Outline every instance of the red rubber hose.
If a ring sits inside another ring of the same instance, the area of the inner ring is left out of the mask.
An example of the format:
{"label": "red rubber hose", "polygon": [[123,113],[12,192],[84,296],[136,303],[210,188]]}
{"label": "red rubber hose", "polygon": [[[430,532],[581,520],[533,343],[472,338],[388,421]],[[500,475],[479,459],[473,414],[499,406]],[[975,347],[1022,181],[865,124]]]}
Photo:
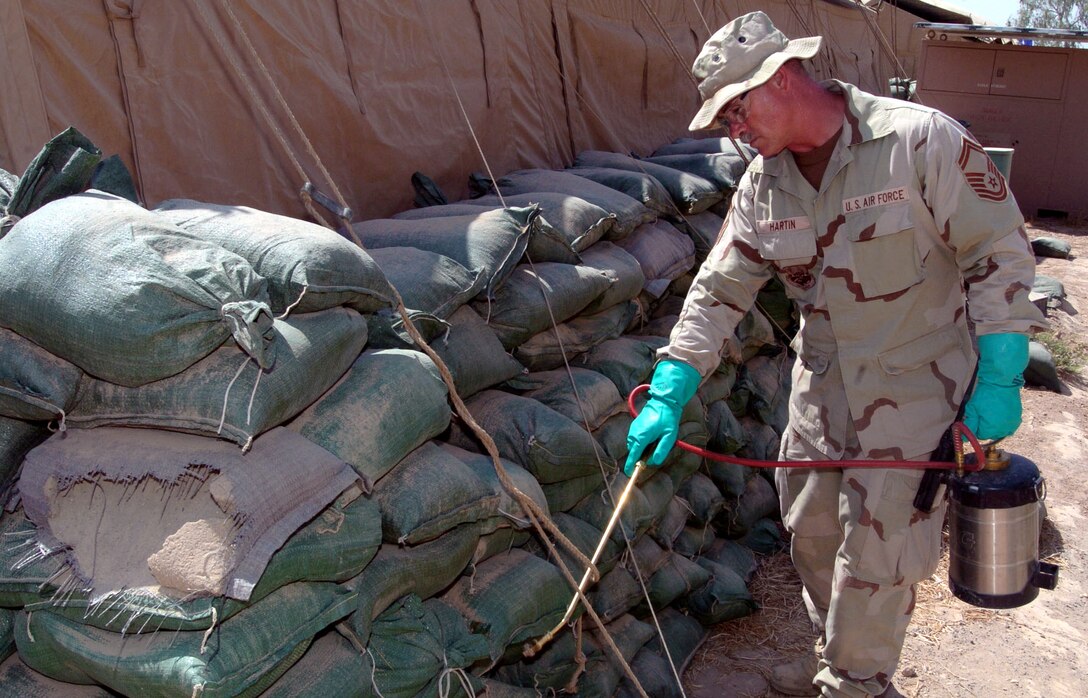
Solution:
{"label": "red rubber hose", "polygon": [[[745,458],[718,453],[678,440],[675,444],[682,449],[712,460],[737,464],[752,467],[823,468],[837,467],[842,468],[858,468],[957,469],[961,466],[955,462],[939,461],[867,460],[785,461],[775,461]],[[975,463],[966,463],[962,466],[965,471],[971,472],[981,470],[986,460],[984,449],[974,434],[960,422],[956,422],[952,425],[954,447],[957,454],[962,455],[964,437],[970,442],[975,453]],[[631,391],[627,401],[628,409],[632,416],[637,417],[638,413],[635,404],[635,398],[650,388],[649,384],[641,384]]]}

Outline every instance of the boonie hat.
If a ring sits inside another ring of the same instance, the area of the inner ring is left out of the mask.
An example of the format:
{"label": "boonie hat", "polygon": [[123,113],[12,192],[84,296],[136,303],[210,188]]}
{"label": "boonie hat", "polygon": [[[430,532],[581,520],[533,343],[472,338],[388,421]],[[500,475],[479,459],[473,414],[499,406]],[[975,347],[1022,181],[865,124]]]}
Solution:
{"label": "boonie hat", "polygon": [[745,92],[764,83],[788,60],[793,58],[810,59],[819,51],[823,37],[816,36],[790,40],[780,30],[776,29],[768,16],[762,11],[755,11],[739,17],[728,23],[708,39],[693,65],[692,72],[698,81],[698,89],[704,102],[688,128],[693,131],[710,127],[718,111],[731,100]]}

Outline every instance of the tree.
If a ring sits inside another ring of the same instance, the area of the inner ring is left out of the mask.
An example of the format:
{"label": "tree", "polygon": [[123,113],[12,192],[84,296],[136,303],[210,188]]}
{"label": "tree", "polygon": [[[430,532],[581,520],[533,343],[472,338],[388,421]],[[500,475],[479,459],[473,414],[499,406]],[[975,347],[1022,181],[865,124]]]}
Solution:
{"label": "tree", "polygon": [[[1020,0],[1018,14],[1008,20],[1011,26],[1050,29],[1088,30],[1088,0]],[[1046,43],[1064,45],[1075,45],[1077,42],[1044,42]]]}

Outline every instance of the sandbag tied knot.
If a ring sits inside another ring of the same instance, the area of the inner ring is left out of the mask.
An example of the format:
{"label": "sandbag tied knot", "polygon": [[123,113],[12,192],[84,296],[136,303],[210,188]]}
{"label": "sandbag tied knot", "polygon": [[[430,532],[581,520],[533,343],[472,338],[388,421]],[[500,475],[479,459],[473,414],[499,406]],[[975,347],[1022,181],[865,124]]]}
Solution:
{"label": "sandbag tied knot", "polygon": [[273,315],[270,307],[266,302],[254,300],[226,302],[220,309],[220,315],[229,327],[232,335],[242,350],[252,357],[262,369],[270,369],[275,362],[275,347],[272,343],[275,337]]}

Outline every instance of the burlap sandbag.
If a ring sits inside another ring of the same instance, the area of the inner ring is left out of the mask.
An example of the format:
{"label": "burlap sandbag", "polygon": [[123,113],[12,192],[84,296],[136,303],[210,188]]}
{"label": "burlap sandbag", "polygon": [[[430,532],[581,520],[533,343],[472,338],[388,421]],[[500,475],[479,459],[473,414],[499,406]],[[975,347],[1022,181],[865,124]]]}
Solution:
{"label": "burlap sandbag", "polygon": [[68,416],[70,426],[88,428],[111,425],[163,428],[226,438],[244,446],[262,433],[293,418],[321,397],[352,365],[368,341],[367,320],[346,306],[274,321],[276,340],[285,348],[272,368],[262,371],[237,347],[226,344],[178,375],[136,387],[126,387],[84,375]]}
{"label": "burlap sandbag", "polygon": [[[280,587],[299,581],[345,581],[359,574],[375,555],[381,542],[381,515],[376,503],[358,495],[358,490],[347,492],[308,523],[290,536],[280,549],[274,552],[247,602],[219,596],[173,597],[128,593],[93,601],[87,593],[69,589],[66,583],[73,579],[73,574],[64,561],[63,550],[45,550],[34,544],[5,552],[0,559],[0,569],[9,570],[5,576],[0,576],[0,605],[23,606],[27,611],[47,610],[88,625],[120,633],[157,632],[161,630],[205,630],[259,601]],[[36,527],[24,518],[11,515],[15,520],[1,529],[14,541],[30,541],[36,536]]]}
{"label": "burlap sandbag", "polygon": [[[359,485],[359,477],[345,462],[296,434],[278,427],[255,441],[248,454],[221,440],[160,430],[105,427],[58,434],[28,453],[18,487],[27,517],[38,526],[38,540],[48,548],[67,546],[66,560],[94,601],[119,592],[157,594],[164,589],[176,594],[223,595],[247,601],[273,555],[291,535],[348,489]],[[95,503],[113,500],[109,507]]]}
{"label": "burlap sandbag", "polygon": [[44,441],[51,433],[45,424],[40,422],[29,422],[0,415],[0,502],[6,501],[8,492],[16,481],[25,455],[29,451]]}
{"label": "burlap sandbag", "polygon": [[94,190],[54,201],[22,219],[0,244],[0,297],[0,326],[5,326],[100,379],[127,386],[137,386],[179,373],[232,338],[265,369],[275,364],[275,344],[266,282],[244,258],[159,219],[152,213],[125,199]]}
{"label": "burlap sandbag", "polygon": [[368,313],[393,304],[389,282],[370,254],[334,231],[315,223],[247,207],[201,202],[188,199],[171,199],[159,203],[153,211],[157,216],[203,239],[221,246],[247,260],[258,274],[267,280],[272,311],[278,315],[293,305],[293,312],[313,312],[346,304],[362,313]]}
{"label": "burlap sandbag", "polygon": [[447,399],[447,391],[435,365],[425,353],[411,350],[387,349],[362,352],[343,379],[286,426],[350,463],[367,482],[374,483],[416,447],[445,431],[451,414]]}

